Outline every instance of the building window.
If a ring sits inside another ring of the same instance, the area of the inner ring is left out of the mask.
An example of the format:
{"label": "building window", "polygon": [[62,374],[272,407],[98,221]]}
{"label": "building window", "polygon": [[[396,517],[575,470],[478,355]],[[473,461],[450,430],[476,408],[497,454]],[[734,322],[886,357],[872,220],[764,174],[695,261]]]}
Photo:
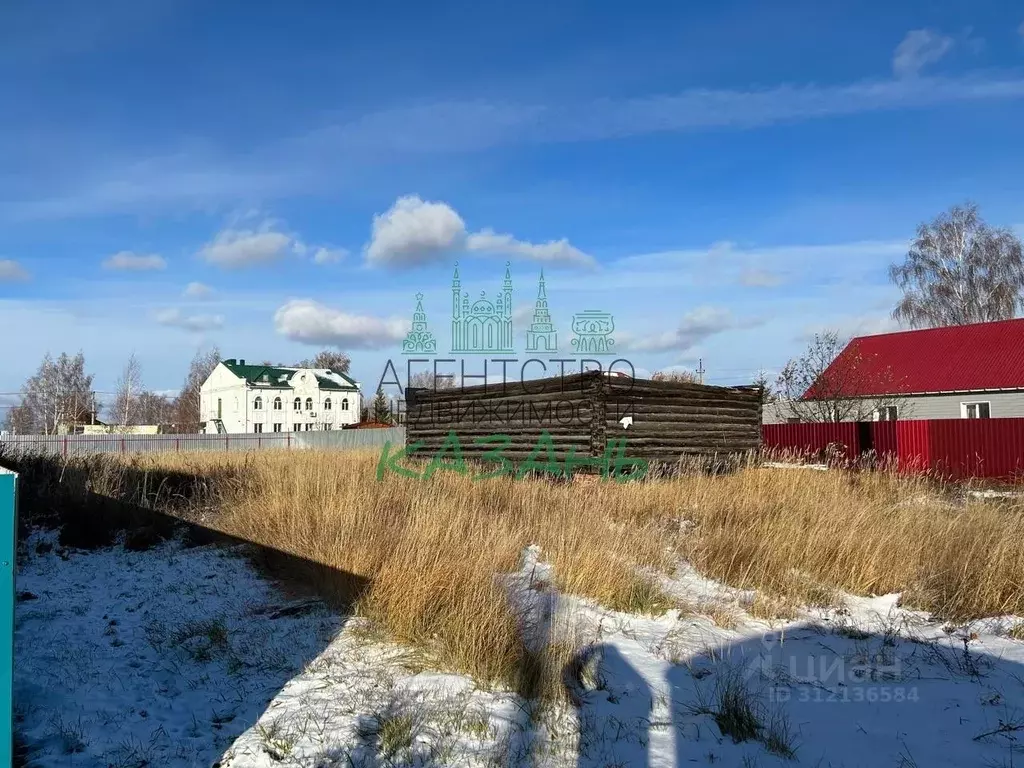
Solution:
{"label": "building window", "polygon": [[326,398],[323,405],[323,409],[326,411],[331,410],[332,406],[331,400],[330,398]]}
{"label": "building window", "polygon": [[217,402],[217,419],[220,420],[222,419],[222,399],[218,397]]}
{"label": "building window", "polygon": [[253,432],[256,433],[262,433],[263,431],[263,424],[261,423],[255,423],[253,426]]}
{"label": "building window", "polygon": [[294,424],[293,427],[293,431],[299,432],[302,428],[301,424]]}
{"label": "building window", "polygon": [[801,421],[799,417],[787,417],[786,419],[786,423],[789,424],[797,424],[801,423]]}
{"label": "building window", "polygon": [[305,426],[305,431],[312,431],[314,424],[312,423],[307,423]]}
{"label": "building window", "polygon": [[981,401],[977,402],[961,402],[961,414],[962,418],[971,419],[986,419],[990,418],[990,402],[986,401]]}
{"label": "building window", "polygon": [[282,431],[282,424],[280,423],[274,423],[273,426],[272,431],[276,433]]}
{"label": "building window", "polygon": [[305,405],[305,409],[310,412],[313,408],[313,402],[312,398],[306,398]]}
{"label": "building window", "polygon": [[326,423],[323,425],[324,431],[328,431],[332,429],[332,425],[330,423]]}
{"label": "building window", "polygon": [[347,411],[349,407],[349,402],[347,398],[343,398],[341,402],[341,409]]}
{"label": "building window", "polygon": [[263,402],[262,397],[258,396],[254,399],[253,406],[253,410],[262,410]]}
{"label": "building window", "polygon": [[883,406],[875,410],[875,421],[896,421],[898,417],[898,406]]}
{"label": "building window", "polygon": [[301,410],[301,398],[297,397],[296,397],[293,402],[293,408],[296,412]]}
{"label": "building window", "polygon": [[273,405],[273,410],[282,410],[282,401],[279,396],[274,398]]}

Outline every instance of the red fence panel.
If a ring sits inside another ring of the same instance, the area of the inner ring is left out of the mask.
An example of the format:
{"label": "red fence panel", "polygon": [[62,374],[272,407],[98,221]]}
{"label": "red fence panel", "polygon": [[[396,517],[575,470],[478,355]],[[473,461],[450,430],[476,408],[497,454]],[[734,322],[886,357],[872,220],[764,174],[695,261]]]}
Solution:
{"label": "red fence panel", "polygon": [[762,425],[762,442],[765,447],[785,451],[790,451],[802,454],[818,454],[831,444],[842,444],[845,448],[845,456],[850,459],[856,458],[859,452],[859,443],[856,423],[810,423]]}
{"label": "red fence panel", "polygon": [[897,426],[899,422],[893,421],[880,421],[871,424],[873,447],[876,454],[881,461],[897,461],[898,455],[898,443]]}
{"label": "red fence panel", "polygon": [[928,459],[927,466],[938,475],[952,479],[983,478],[1018,480],[1024,475],[1024,419],[1016,418],[970,420],[966,419],[933,420],[925,422],[906,422],[922,424],[913,444],[901,444],[901,467],[907,454],[907,468],[914,467],[911,450],[919,452],[921,443],[926,442]]}
{"label": "red fence panel", "polygon": [[929,421],[897,421],[897,449],[899,470],[907,472],[924,471],[931,468],[931,449]]}
{"label": "red fence panel", "polygon": [[832,442],[844,444],[848,458],[855,458],[861,448],[858,436],[858,429],[871,428],[874,450],[882,460],[896,458],[900,472],[930,471],[942,477],[951,479],[986,478],[1014,481],[1024,480],[1024,418],[999,419],[983,419],[913,420],[890,422],[827,424],[786,424],[766,425],[762,426],[762,441],[766,448],[791,451],[803,454],[817,454]]}

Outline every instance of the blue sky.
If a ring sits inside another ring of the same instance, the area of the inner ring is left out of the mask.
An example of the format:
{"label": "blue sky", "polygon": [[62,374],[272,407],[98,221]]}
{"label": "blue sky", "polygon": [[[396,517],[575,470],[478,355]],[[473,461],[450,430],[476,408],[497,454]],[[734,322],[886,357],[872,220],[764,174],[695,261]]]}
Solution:
{"label": "blue sky", "polygon": [[1024,9],[1005,2],[947,3],[629,3],[262,4],[189,0],[113,1],[95,4],[7,2],[0,15],[0,323],[4,329],[0,392],[16,391],[45,353],[83,350],[100,390],[112,390],[126,356],[135,351],[151,389],[177,389],[195,350],[216,343],[226,356],[292,361],[333,343],[353,355],[353,374],[371,388],[399,345],[418,291],[445,352],[452,264],[459,259],[467,289],[494,291],[508,259],[515,279],[517,331],[525,329],[540,267],[547,273],[551,308],[566,344],[572,313],[595,307],[615,314],[620,352],[646,371],[702,362],[712,383],[739,383],[781,367],[817,329],[859,333],[887,330],[894,297],[885,268],[903,255],[917,224],[962,200],[976,200],[990,224],[1024,226]]}

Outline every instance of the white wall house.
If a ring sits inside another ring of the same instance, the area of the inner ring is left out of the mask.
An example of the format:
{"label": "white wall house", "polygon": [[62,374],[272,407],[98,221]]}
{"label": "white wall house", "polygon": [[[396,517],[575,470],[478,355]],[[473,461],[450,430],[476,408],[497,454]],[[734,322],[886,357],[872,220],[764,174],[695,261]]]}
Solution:
{"label": "white wall house", "polygon": [[220,362],[200,388],[200,415],[205,433],[262,433],[340,429],[359,421],[362,405],[359,383],[343,374],[326,369],[298,368],[246,364],[244,359],[227,359]]}

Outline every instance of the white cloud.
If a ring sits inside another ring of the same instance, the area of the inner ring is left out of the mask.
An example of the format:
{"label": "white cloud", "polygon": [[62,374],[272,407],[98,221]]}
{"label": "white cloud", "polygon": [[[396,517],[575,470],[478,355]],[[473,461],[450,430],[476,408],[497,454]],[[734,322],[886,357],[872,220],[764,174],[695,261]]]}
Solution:
{"label": "white cloud", "polygon": [[139,254],[129,251],[121,251],[103,261],[102,266],[107,269],[125,271],[154,271],[166,269],[167,263],[161,256],[154,254]]}
{"label": "white cloud", "polygon": [[255,230],[227,228],[218,233],[213,240],[205,245],[199,252],[199,256],[209,263],[225,268],[234,269],[269,263],[280,259],[290,253],[300,253],[304,251],[305,246],[292,236],[275,230],[272,223],[268,222]]}
{"label": "white cloud", "polygon": [[425,201],[414,195],[400,197],[388,211],[373,217],[371,240],[366,249],[366,260],[372,264],[395,266],[427,263],[458,251],[495,254],[543,262],[592,266],[594,259],[573,246],[565,239],[538,244],[518,240],[511,235],[497,233],[489,228],[470,234],[461,216],[447,203]]}
{"label": "white cloud", "polygon": [[197,299],[199,300],[208,298],[213,295],[214,291],[210,286],[199,282],[190,282],[183,291],[182,295],[184,298]]}
{"label": "white cloud", "polygon": [[29,279],[29,274],[17,261],[6,259],[0,259],[0,282],[8,282],[21,281]]}
{"label": "white cloud", "polygon": [[218,315],[186,315],[176,308],[170,308],[156,312],[154,318],[159,324],[194,332],[198,332],[218,329],[224,326],[223,317]]}
{"label": "white cloud", "polygon": [[893,71],[896,77],[901,78],[914,77],[920,74],[924,68],[939,61],[952,49],[954,42],[952,38],[930,29],[920,29],[909,31],[895,50],[892,62]]}
{"label": "white cloud", "polygon": [[199,256],[209,263],[229,269],[235,269],[271,263],[291,255],[304,258],[308,256],[313,263],[323,265],[336,262],[348,255],[348,251],[342,248],[308,244],[295,234],[284,232],[277,221],[268,218],[251,227],[246,227],[242,222],[260,218],[260,211],[249,211],[237,217],[200,250]]}
{"label": "white cloud", "polygon": [[332,308],[310,299],[291,300],[277,310],[274,317],[275,327],[278,333],[294,341],[314,345],[331,345],[346,349],[378,349],[390,346],[404,339],[409,329],[409,323],[401,318],[383,319],[368,316],[351,314]]}
{"label": "white cloud", "polygon": [[312,259],[315,264],[324,265],[340,261],[348,256],[348,250],[341,248],[318,247],[314,253]]}
{"label": "white cloud", "polygon": [[782,280],[779,275],[767,270],[756,268],[746,268],[741,271],[738,278],[738,282],[742,285],[748,287],[774,287],[780,285]]}
{"label": "white cloud", "polygon": [[730,330],[749,327],[760,323],[756,320],[738,320],[727,308],[706,306],[698,308],[684,315],[676,329],[644,337],[635,337],[631,335],[615,335],[620,347],[629,351],[654,353],[673,351],[682,352],[690,349],[712,336]]}
{"label": "white cloud", "polygon": [[594,258],[573,246],[565,239],[538,244],[518,240],[507,234],[498,234],[488,228],[476,233],[469,235],[466,242],[466,247],[468,251],[486,252],[515,257],[521,257],[535,261],[584,266],[595,266]]}
{"label": "white cloud", "polygon": [[365,252],[369,263],[394,265],[415,264],[431,260],[461,246],[466,236],[465,222],[447,203],[424,201],[416,195],[399,197],[389,210],[373,217],[371,240]]}

